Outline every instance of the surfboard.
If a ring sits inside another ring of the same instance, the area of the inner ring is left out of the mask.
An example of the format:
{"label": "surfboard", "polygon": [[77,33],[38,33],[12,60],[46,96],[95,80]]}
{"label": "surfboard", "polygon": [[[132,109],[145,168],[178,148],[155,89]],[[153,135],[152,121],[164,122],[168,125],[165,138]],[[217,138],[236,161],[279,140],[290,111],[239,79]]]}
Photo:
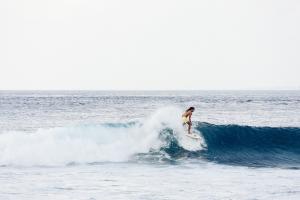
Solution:
{"label": "surfboard", "polygon": [[187,132],[185,135],[191,138],[199,140],[200,139],[202,138],[197,134],[195,133],[188,134]]}

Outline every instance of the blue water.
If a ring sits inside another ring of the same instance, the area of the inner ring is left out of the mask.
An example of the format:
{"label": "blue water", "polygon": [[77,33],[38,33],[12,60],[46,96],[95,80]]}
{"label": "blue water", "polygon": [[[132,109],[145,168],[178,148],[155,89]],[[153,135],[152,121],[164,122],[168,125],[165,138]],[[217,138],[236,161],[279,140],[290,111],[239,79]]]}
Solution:
{"label": "blue water", "polygon": [[163,148],[173,158],[186,157],[196,159],[204,159],[207,161],[216,163],[236,166],[238,165],[252,167],[278,167],[285,168],[300,169],[300,161],[299,157],[300,153],[300,128],[292,127],[260,127],[231,125],[216,125],[205,123],[196,123],[196,127],[202,134],[202,135],[208,147],[200,151],[187,151],[183,148],[180,147],[175,139],[171,141],[169,146]]}
{"label": "blue water", "polygon": [[[0,91],[0,199],[184,199],[188,193],[190,199],[300,199],[300,91]],[[201,136],[201,142],[185,137],[180,118],[181,113],[189,106],[197,107],[193,117],[193,131]]]}

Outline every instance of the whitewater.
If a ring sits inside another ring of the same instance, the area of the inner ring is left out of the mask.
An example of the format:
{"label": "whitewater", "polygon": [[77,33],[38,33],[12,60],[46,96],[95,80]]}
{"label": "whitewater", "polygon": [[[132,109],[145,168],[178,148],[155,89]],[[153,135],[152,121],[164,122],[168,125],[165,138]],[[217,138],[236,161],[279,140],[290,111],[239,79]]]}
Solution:
{"label": "whitewater", "polygon": [[[295,91],[0,91],[0,199],[187,199],[269,199],[300,199],[300,91]],[[201,136],[201,140],[197,141],[186,137],[181,122],[181,113],[189,106],[197,107],[193,117],[193,131]]]}

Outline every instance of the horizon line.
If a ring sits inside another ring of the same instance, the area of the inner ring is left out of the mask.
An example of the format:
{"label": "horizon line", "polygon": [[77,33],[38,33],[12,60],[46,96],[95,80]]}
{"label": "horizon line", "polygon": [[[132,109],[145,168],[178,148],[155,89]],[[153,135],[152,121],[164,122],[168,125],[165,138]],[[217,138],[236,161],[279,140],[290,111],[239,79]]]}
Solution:
{"label": "horizon line", "polygon": [[150,91],[148,92],[155,91],[198,91],[300,91],[300,88],[296,89],[297,88],[293,89],[0,89],[0,91],[121,91],[119,92],[126,91]]}

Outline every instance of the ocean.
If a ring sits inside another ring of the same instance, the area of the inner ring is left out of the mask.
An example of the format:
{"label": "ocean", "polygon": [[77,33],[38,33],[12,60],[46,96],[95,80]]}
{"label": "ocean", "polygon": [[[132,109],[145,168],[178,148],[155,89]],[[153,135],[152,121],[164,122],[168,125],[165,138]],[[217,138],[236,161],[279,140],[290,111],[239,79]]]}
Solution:
{"label": "ocean", "polygon": [[[52,199],[104,200],[108,199],[177,200],[185,199],[226,200],[276,200],[283,199],[296,200],[300,199],[300,91],[0,91],[0,199],[6,200],[31,199]],[[202,138],[199,142],[185,136],[180,116],[190,105],[196,108],[192,118],[194,131]]]}

